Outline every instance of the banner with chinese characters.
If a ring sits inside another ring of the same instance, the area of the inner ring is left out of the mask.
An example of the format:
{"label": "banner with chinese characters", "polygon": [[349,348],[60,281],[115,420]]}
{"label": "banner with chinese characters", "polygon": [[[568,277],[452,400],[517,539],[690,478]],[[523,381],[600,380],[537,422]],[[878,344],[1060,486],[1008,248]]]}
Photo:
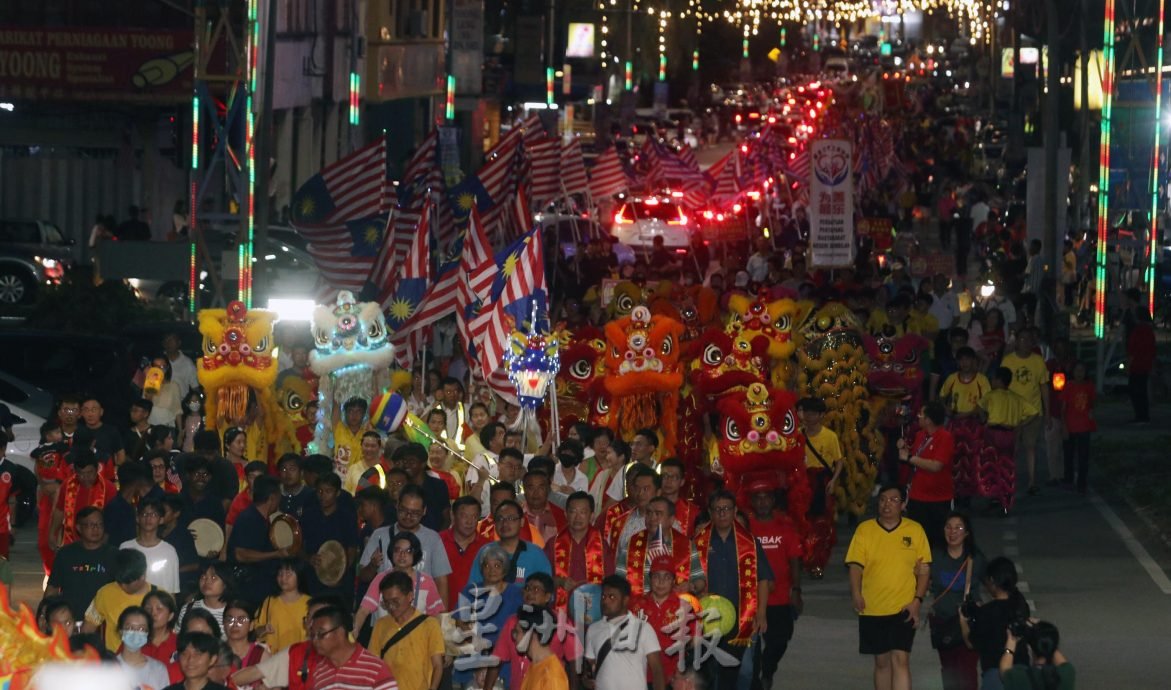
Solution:
{"label": "banner with chinese characters", "polygon": [[191,98],[194,56],[191,31],[167,31],[139,29],[39,28],[0,27],[0,97],[16,100],[111,100],[141,102],[180,102]]}
{"label": "banner with chinese characters", "polygon": [[853,211],[852,146],[847,140],[816,140],[811,143],[810,250],[810,267],[843,267],[852,265],[855,257],[855,240]]}

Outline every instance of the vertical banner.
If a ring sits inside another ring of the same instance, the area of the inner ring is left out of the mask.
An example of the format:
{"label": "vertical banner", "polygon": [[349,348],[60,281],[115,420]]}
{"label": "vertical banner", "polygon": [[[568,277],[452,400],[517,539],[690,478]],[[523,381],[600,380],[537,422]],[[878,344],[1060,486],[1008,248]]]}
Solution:
{"label": "vertical banner", "polygon": [[811,166],[810,233],[809,243],[811,256],[808,264],[812,267],[843,267],[852,265],[855,257],[855,240],[853,212],[852,145],[849,141],[824,139],[811,141]]}
{"label": "vertical banner", "polygon": [[439,136],[440,164],[446,186],[450,188],[460,183],[462,176],[460,164],[459,135],[459,126],[441,126],[437,127]]}
{"label": "vertical banner", "polygon": [[482,0],[451,0],[451,55],[452,65],[451,72],[456,78],[456,87],[459,94],[480,96],[482,86],[484,11]]}

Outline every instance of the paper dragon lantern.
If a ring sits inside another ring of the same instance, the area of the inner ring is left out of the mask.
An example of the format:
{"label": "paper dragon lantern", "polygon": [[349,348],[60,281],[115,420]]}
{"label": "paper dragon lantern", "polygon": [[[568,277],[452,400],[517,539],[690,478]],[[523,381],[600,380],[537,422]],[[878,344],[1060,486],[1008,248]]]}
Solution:
{"label": "paper dragon lantern", "polygon": [[724,471],[727,488],[738,495],[737,502],[743,507],[748,506],[746,488],[762,480],[778,487],[784,487],[788,495],[787,511],[802,534],[806,528],[806,517],[811,501],[811,492],[805,468],[804,443],[797,425],[794,394],[780,389],[770,389],[763,383],[758,382],[720,398],[716,405],[720,417],[717,434],[719,441],[719,464]]}
{"label": "paper dragon lantern", "polygon": [[543,404],[544,399],[560,368],[559,343],[557,336],[537,331],[537,320],[534,315],[527,334],[515,329],[510,337],[510,346],[506,358],[506,363],[509,381],[514,385],[521,411],[511,428],[522,431],[526,439],[533,438],[540,445],[541,431],[536,411]]}
{"label": "paper dragon lantern", "polygon": [[[275,312],[247,308],[241,301],[233,301],[224,309],[202,309],[198,315],[199,329],[203,337],[203,353],[197,364],[198,379],[206,394],[206,427],[220,432],[232,426],[246,427],[250,449],[249,456],[263,460],[262,454],[269,455],[287,430],[287,418],[277,401],[273,387],[278,371],[278,367],[273,334],[277,317]],[[250,426],[246,424],[252,402],[258,405],[256,423]]]}
{"label": "paper dragon lantern", "polygon": [[0,687],[10,690],[23,690],[30,687],[30,678],[44,665],[56,662],[72,662],[81,667],[83,662],[95,664],[99,661],[96,653],[89,648],[83,653],[71,653],[67,631],[58,627],[51,637],[41,633],[28,607],[22,604],[14,611],[8,604],[10,594],[8,588],[0,584]]}
{"label": "paper dragon lantern", "polygon": [[394,350],[389,341],[385,319],[378,304],[374,302],[357,302],[350,291],[339,291],[334,305],[318,305],[314,311],[312,326],[315,348],[310,354],[310,369],[320,377],[318,388],[319,407],[314,439],[309,449],[314,453],[331,454],[333,449],[333,427],[344,403],[355,396],[369,402],[390,384],[389,368],[394,359]]}
{"label": "paper dragon lantern", "polygon": [[663,438],[660,447],[665,456],[674,454],[677,438],[677,414],[683,377],[679,363],[682,325],[672,319],[652,315],[647,307],[641,305],[632,309],[630,316],[605,324],[607,351],[604,384],[609,395],[610,427],[623,439],[629,440],[641,428],[660,428]]}

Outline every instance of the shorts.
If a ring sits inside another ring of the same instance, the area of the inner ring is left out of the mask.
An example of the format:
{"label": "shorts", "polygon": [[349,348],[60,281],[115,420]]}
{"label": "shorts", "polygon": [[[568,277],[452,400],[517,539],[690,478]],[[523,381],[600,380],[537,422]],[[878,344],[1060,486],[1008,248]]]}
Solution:
{"label": "shorts", "polygon": [[1040,416],[1036,416],[1016,428],[1016,444],[1017,448],[1022,448],[1026,450],[1034,449],[1038,441],[1044,422]]}
{"label": "shorts", "polygon": [[886,616],[875,616],[863,615],[858,617],[859,639],[859,653],[870,655],[884,654],[893,650],[910,652],[916,631],[906,611]]}

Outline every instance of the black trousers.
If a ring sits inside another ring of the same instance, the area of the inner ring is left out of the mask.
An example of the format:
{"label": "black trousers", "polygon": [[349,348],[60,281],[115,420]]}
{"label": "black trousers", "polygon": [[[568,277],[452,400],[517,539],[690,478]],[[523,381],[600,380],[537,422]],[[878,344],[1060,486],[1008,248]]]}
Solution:
{"label": "black trousers", "polygon": [[794,608],[790,605],[775,605],[766,607],[767,630],[762,637],[763,644],[761,652],[757,661],[762,688],[766,690],[772,688],[773,678],[781,660],[786,652],[794,631]]}
{"label": "black trousers", "polygon": [[1149,384],[1149,374],[1130,373],[1128,377],[1128,389],[1135,415],[1135,421],[1150,422]]}
{"label": "black trousers", "polygon": [[1079,491],[1085,491],[1087,486],[1087,477],[1090,453],[1090,442],[1091,432],[1069,433],[1069,438],[1065,440],[1063,445],[1064,455],[1064,481],[1073,483],[1075,479],[1075,461],[1076,463],[1076,485]]}
{"label": "black trousers", "polygon": [[952,501],[920,501],[912,499],[907,502],[907,516],[921,525],[925,532],[932,548],[942,548],[946,546],[944,539],[944,527],[948,515],[952,510]]}

